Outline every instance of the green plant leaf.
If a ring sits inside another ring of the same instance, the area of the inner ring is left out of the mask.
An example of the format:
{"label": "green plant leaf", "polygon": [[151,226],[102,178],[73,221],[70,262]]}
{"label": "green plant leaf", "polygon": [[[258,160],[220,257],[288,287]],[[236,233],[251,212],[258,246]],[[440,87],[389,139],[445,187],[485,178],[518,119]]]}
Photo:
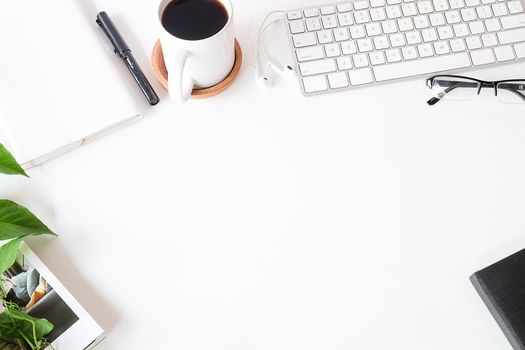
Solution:
{"label": "green plant leaf", "polygon": [[14,308],[9,310],[10,316],[14,319],[18,326],[28,337],[33,338],[33,325],[35,328],[35,333],[37,340],[41,339],[43,337],[48,334],[53,330],[54,326],[50,322],[45,319],[38,319],[33,317],[18,309]]}
{"label": "green plant leaf", "polygon": [[34,319],[37,339],[43,338],[44,337],[52,331],[54,327],[47,319]]}
{"label": "green plant leaf", "polygon": [[17,162],[10,152],[0,143],[0,173],[11,175],[21,175],[29,177]]}
{"label": "green plant leaf", "polygon": [[51,234],[55,235],[52,231],[27,209],[9,200],[0,200],[0,241],[15,238],[22,236],[30,235]]}
{"label": "green plant leaf", "polygon": [[8,269],[13,265],[16,259],[17,253],[20,245],[24,237],[20,237],[13,240],[0,247],[0,274],[4,273]]}

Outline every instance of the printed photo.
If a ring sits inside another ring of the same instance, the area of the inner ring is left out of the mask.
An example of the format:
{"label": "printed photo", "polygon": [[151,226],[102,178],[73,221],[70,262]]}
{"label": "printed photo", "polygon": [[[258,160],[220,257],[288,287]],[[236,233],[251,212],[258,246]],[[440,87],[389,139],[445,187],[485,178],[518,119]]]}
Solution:
{"label": "printed photo", "polygon": [[[40,345],[47,350],[84,350],[91,349],[104,339],[104,332],[100,326],[80,304],[57,278],[26,244],[22,242],[15,262],[9,269],[0,276],[0,285],[7,295],[6,301],[16,305],[22,312],[36,319],[45,319],[53,325],[53,329],[44,336],[44,344]],[[0,350],[21,350],[11,340],[0,338]]]}
{"label": "printed photo", "polygon": [[24,255],[19,253],[16,262],[9,270],[5,272],[2,281],[4,288],[7,292],[7,300],[17,304],[29,315],[36,318],[45,318],[54,326],[53,330],[46,336],[46,340],[50,343],[54,342],[57,338],[69,329],[79,318],[72,310],[40,272],[25,259]]}

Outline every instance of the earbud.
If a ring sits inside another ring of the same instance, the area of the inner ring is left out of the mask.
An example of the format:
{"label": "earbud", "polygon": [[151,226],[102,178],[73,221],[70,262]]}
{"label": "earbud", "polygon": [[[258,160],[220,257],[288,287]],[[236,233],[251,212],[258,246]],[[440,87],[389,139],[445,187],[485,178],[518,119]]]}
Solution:
{"label": "earbud", "polygon": [[[284,18],[284,12],[280,11],[275,11],[268,14],[262,24],[257,37],[257,53],[256,76],[257,81],[262,85],[270,88],[273,84],[273,75],[271,71],[276,71],[280,76],[288,77],[294,74],[293,65],[289,64],[283,65],[268,54],[264,45],[263,42],[264,35],[267,29],[272,25],[280,21]],[[267,23],[271,16],[279,13],[280,17],[268,23]]]}
{"label": "earbud", "polygon": [[269,75],[269,70],[264,63],[259,62],[259,59],[256,65],[256,78],[259,84],[266,87],[270,87],[273,86],[273,78],[270,73]]}

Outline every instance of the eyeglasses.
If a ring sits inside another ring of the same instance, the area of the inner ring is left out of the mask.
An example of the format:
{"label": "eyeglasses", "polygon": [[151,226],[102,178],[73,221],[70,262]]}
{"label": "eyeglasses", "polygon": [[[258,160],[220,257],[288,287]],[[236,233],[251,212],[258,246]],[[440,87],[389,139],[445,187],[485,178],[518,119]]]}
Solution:
{"label": "eyeglasses", "polygon": [[461,101],[468,101],[480,94],[482,88],[489,88],[494,89],[495,94],[501,102],[515,104],[525,104],[525,79],[520,79],[497,81],[484,81],[473,78],[453,75],[438,75],[427,79],[427,85],[432,91],[435,96],[426,102],[430,105],[434,105],[442,99]]}

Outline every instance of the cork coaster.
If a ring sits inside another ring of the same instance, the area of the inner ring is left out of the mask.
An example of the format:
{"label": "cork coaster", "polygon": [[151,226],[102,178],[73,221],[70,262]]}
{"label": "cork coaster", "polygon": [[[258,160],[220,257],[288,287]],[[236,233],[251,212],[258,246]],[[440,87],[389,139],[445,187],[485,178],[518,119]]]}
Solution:
{"label": "cork coaster", "polygon": [[[242,51],[239,43],[235,38],[235,54],[236,56],[234,65],[229,75],[221,82],[213,86],[201,89],[193,89],[191,97],[193,99],[201,99],[215,96],[231,86],[237,77],[242,63]],[[151,61],[153,70],[156,77],[163,86],[168,90],[168,73],[166,68],[160,40],[158,40],[153,48]]]}

